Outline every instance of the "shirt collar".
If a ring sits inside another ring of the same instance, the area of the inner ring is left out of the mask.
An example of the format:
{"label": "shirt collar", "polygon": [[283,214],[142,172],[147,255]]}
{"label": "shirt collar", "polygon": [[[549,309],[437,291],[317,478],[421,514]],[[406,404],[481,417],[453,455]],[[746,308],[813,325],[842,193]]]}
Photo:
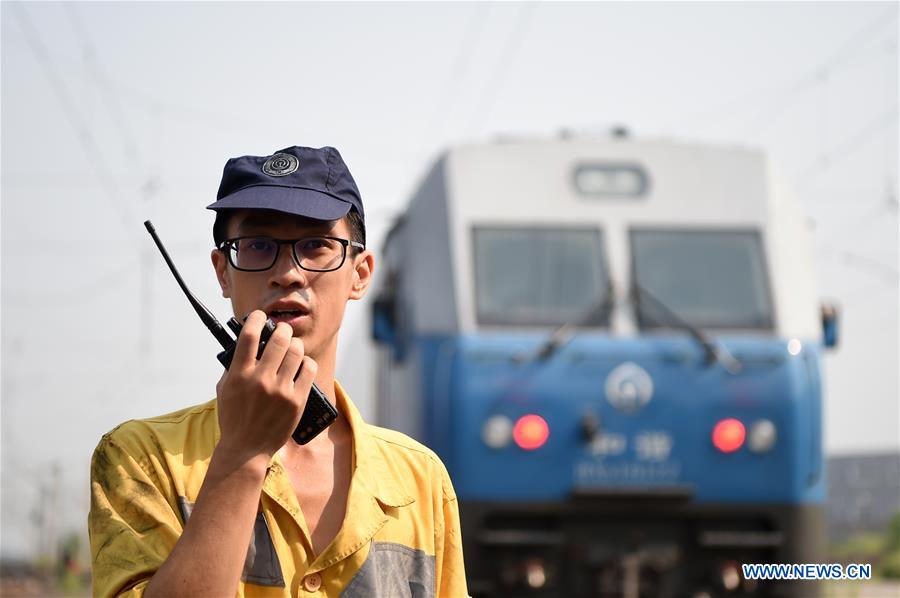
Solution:
{"label": "shirt collar", "polygon": [[357,481],[383,505],[393,507],[403,507],[416,501],[405,489],[403,480],[394,473],[393,468],[389,467],[369,429],[356,407],[336,379],[334,389],[338,412],[346,418],[351,429],[353,444],[353,480]]}

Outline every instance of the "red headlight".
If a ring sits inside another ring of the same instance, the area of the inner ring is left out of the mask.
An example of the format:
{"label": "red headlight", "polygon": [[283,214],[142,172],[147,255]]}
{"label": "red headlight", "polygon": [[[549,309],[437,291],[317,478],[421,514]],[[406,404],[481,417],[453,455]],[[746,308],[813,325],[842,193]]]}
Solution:
{"label": "red headlight", "polygon": [[528,414],[518,419],[515,424],[513,431],[513,438],[516,444],[521,448],[527,450],[534,450],[539,448],[545,444],[549,436],[549,427],[546,421],[540,416],[533,414]]}
{"label": "red headlight", "polygon": [[743,445],[746,434],[744,425],[738,420],[733,418],[720,420],[715,426],[712,433],[712,442],[717,449],[725,453],[730,453],[736,451]]}

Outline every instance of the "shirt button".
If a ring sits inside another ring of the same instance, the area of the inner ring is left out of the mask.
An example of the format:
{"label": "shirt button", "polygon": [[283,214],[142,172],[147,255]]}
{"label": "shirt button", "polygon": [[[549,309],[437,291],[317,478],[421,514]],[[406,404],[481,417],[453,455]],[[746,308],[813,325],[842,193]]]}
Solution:
{"label": "shirt button", "polygon": [[303,585],[305,589],[309,592],[315,592],[319,590],[322,583],[322,579],[320,573],[313,573],[303,578]]}

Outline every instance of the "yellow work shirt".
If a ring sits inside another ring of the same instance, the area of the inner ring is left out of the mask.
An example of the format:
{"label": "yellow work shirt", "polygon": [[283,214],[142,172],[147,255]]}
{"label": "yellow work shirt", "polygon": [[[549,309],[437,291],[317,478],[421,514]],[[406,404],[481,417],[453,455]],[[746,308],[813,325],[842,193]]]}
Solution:
{"label": "yellow work shirt", "polygon": [[[314,556],[310,536],[291,482],[277,454],[273,459],[264,480],[257,517],[237,594],[241,597],[308,596],[385,597],[414,596],[467,596],[456,497],[445,466],[432,451],[401,433],[366,424],[339,384],[334,384],[338,412],[351,425],[353,446],[353,468],[345,517],[337,535],[321,554]],[[178,541],[200,489],[219,437],[216,400],[156,418],[128,421],[102,437],[94,453],[91,470],[91,508],[88,520],[92,559],[93,591],[95,596],[140,596],[157,569],[162,565]]]}

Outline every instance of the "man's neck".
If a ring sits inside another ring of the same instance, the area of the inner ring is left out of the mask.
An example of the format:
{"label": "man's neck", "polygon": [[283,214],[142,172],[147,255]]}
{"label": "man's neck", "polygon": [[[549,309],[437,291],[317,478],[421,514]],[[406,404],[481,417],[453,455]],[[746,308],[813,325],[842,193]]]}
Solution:
{"label": "man's neck", "polygon": [[[308,529],[314,554],[320,554],[339,532],[345,515],[353,466],[353,438],[349,422],[345,414],[339,412],[338,418],[323,432],[304,445],[299,445],[291,439],[279,450],[279,457],[286,470]],[[320,368],[315,381],[331,400],[335,401],[334,381],[333,376],[324,376]]]}
{"label": "man's neck", "polygon": [[317,361],[319,368],[316,376],[315,383],[328,399],[339,411],[338,418],[324,431],[304,445],[297,444],[293,439],[289,439],[279,452],[283,460],[287,462],[295,460],[302,457],[331,459],[340,447],[346,447],[352,438],[352,432],[345,414],[341,412],[336,398],[335,383],[333,373],[333,360],[326,359],[321,362]]}
{"label": "man's neck", "polygon": [[287,465],[295,464],[298,460],[317,459],[332,460],[336,454],[340,453],[342,449],[352,448],[352,432],[346,418],[339,414],[338,418],[328,428],[305,445],[300,445],[291,439],[279,450],[280,459]]}
{"label": "man's neck", "polygon": [[[287,461],[296,459],[302,455],[309,457],[320,455],[329,459],[334,453],[335,447],[344,445],[351,437],[351,431],[345,415],[340,412],[337,420],[322,433],[305,445],[299,445],[290,438],[279,452],[283,460]],[[333,405],[338,406],[336,398],[334,373],[335,369],[337,345],[336,336],[321,350],[309,355],[317,364],[317,371],[315,383]]]}
{"label": "man's neck", "polygon": [[317,351],[315,355],[311,354],[308,356],[315,361],[317,365],[317,371],[315,383],[324,394],[326,395],[333,405],[336,405],[336,396],[334,388],[334,382],[337,346],[337,338],[335,336],[322,350]]}

